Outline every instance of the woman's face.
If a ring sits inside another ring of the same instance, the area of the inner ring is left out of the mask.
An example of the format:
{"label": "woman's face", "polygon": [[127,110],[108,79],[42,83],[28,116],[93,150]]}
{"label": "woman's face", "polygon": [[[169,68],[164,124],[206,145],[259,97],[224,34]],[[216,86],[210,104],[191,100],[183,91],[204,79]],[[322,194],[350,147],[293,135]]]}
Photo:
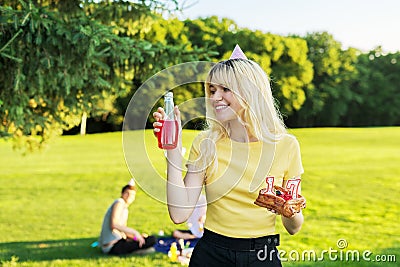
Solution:
{"label": "woman's face", "polygon": [[126,189],[122,195],[122,197],[127,204],[130,205],[135,200],[136,192],[137,191],[133,190],[127,189],[127,191]]}
{"label": "woman's face", "polygon": [[214,84],[210,84],[209,87],[211,104],[214,109],[216,115],[216,119],[221,122],[226,122],[234,120],[238,120],[238,115],[239,111],[243,108],[231,90],[225,87],[218,85]]}

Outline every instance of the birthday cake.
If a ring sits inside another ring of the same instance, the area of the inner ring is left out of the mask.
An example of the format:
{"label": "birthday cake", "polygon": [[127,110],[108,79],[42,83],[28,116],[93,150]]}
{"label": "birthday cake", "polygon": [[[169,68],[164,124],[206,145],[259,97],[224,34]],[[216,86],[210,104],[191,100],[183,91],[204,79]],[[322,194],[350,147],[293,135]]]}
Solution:
{"label": "birthday cake", "polygon": [[305,204],[306,202],[304,197],[298,194],[296,198],[293,198],[292,194],[289,191],[282,187],[274,185],[274,190],[270,191],[270,190],[261,189],[257,198],[254,203],[255,204],[261,207],[263,207],[274,211],[278,214],[280,214],[286,217],[293,217],[296,213],[300,213],[301,209],[305,208]]}

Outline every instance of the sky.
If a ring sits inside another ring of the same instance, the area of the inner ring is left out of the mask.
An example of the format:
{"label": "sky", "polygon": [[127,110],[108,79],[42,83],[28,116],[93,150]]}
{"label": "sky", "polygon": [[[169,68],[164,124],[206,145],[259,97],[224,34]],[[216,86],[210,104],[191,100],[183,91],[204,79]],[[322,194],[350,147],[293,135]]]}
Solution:
{"label": "sky", "polygon": [[285,36],[291,34],[303,36],[311,32],[319,32],[326,31],[332,35],[335,40],[341,43],[343,48],[353,47],[366,52],[382,45],[384,52],[395,52],[400,51],[400,0],[177,0],[182,5],[186,7],[179,16],[182,20],[186,18],[192,19],[215,15],[232,19],[241,28],[247,28]]}

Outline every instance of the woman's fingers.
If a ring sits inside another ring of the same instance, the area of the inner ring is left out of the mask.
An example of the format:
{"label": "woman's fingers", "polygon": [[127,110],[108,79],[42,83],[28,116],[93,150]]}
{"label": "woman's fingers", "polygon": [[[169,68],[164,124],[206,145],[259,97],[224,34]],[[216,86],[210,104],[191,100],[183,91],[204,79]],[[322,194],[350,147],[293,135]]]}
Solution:
{"label": "woman's fingers", "polygon": [[154,132],[159,132],[161,127],[162,127],[163,124],[160,122],[157,121],[153,123]]}
{"label": "woman's fingers", "polygon": [[175,106],[174,108],[174,112],[177,120],[178,121],[179,129],[181,128],[181,124],[180,111],[178,107],[179,106]]}
{"label": "woman's fingers", "polygon": [[267,210],[271,212],[276,214],[277,212],[275,210],[267,208]]}
{"label": "woman's fingers", "polygon": [[153,114],[153,118],[157,119],[155,120],[157,121],[161,120],[163,118],[162,114],[158,112],[154,112]]}
{"label": "woman's fingers", "polygon": [[156,121],[153,124],[153,131],[154,135],[156,135],[161,131],[162,123],[160,122],[159,121],[163,119],[165,114],[164,109],[161,107],[159,107],[156,112],[153,113],[153,119],[154,117]]}
{"label": "woman's fingers", "polygon": [[158,113],[160,114],[160,118],[158,119],[161,119],[165,117],[165,112],[163,108],[162,107],[158,107],[157,112]]}
{"label": "woman's fingers", "polygon": [[141,238],[140,243],[140,247],[142,247],[145,243],[145,239],[143,238]]}
{"label": "woman's fingers", "polygon": [[165,115],[165,112],[163,108],[162,107],[158,107],[157,111],[153,113],[153,117],[157,120],[156,121],[163,119]]}

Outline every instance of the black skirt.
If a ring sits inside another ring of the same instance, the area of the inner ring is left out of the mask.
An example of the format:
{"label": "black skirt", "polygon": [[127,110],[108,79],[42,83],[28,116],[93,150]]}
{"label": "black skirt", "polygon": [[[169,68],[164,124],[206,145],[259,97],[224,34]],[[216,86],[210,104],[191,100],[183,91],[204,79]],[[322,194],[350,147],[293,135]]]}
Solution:
{"label": "black skirt", "polygon": [[278,251],[276,247],[279,246],[279,235],[272,235],[255,238],[234,238],[221,235],[206,229],[205,229],[203,237],[199,240],[194,249],[190,262],[189,267],[235,266],[242,267],[274,266],[281,267],[281,262],[279,258]]}

